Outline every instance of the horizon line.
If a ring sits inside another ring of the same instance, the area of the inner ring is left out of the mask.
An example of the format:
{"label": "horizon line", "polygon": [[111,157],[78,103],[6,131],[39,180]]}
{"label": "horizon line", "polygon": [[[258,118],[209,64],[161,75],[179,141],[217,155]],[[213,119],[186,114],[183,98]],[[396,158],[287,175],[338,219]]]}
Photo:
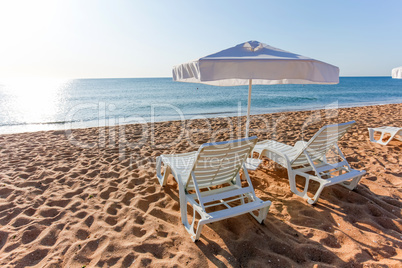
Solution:
{"label": "horizon line", "polygon": [[[161,78],[168,78],[173,79],[173,77],[171,76],[154,76],[134,77],[48,77],[36,76],[38,77],[31,76],[33,77],[27,76],[29,77],[0,77],[0,80],[4,80],[25,79],[64,79],[68,80],[81,79],[128,79],[149,79],[156,78],[154,79]],[[392,77],[392,75],[358,75],[360,76],[352,75],[342,75],[344,76],[339,76],[340,78],[353,77]]]}

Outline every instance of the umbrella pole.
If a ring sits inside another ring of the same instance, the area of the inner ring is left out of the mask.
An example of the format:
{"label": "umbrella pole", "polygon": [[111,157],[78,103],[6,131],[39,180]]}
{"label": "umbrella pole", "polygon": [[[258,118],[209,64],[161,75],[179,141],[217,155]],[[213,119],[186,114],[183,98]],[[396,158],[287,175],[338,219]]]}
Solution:
{"label": "umbrella pole", "polygon": [[250,116],[251,99],[252,83],[252,79],[249,79],[249,83],[248,98],[247,116],[246,125],[246,138],[249,137],[249,132]]}

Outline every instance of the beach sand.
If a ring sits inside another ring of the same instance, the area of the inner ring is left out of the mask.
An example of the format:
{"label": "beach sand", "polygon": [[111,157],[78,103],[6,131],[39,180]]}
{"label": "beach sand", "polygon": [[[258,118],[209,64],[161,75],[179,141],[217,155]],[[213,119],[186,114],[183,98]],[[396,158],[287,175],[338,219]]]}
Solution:
{"label": "beach sand", "polygon": [[160,187],[156,178],[155,159],[158,155],[194,151],[204,142],[234,139],[244,135],[244,117],[241,130],[237,118],[200,120],[181,122],[161,122],[154,125],[128,125],[123,128],[93,128],[73,130],[68,137],[64,131],[53,131],[0,135],[0,267],[36,266],[41,267],[102,267],[173,266],[294,267],[376,267],[380,266],[402,267],[402,142],[394,141],[387,146],[370,143],[367,128],[386,125],[402,127],[402,104],[385,105],[315,111],[287,112],[252,117],[251,135],[257,135],[260,140],[273,139],[292,145],[299,139],[307,140],[321,127],[330,123],[356,120],[356,124],[338,144],[353,168],[367,171],[356,190],[352,191],[338,185],[325,188],[316,205],[312,206],[290,191],[286,170],[267,161],[256,171],[249,172],[258,197],[264,200],[272,200],[272,205],[263,226],[247,214],[206,225],[198,242],[193,243],[181,223],[179,209],[177,185],[171,177],[166,187]]}

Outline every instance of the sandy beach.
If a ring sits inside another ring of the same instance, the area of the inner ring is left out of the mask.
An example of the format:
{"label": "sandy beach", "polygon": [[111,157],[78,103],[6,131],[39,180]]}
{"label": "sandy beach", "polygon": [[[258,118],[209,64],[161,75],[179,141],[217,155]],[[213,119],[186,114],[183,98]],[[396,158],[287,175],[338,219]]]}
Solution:
{"label": "sandy beach", "polygon": [[325,188],[315,206],[310,205],[290,191],[286,170],[266,161],[255,171],[249,172],[258,197],[264,200],[271,200],[272,204],[264,225],[260,225],[248,214],[206,225],[198,242],[194,244],[180,222],[178,186],[171,177],[163,189],[156,180],[155,159],[159,155],[194,151],[204,142],[234,139],[244,135],[245,118],[229,118],[166,122],[144,125],[127,125],[123,127],[75,129],[68,133],[59,130],[5,135],[0,136],[0,267],[7,267],[140,267],[144,266],[215,267],[400,267],[402,260],[402,141],[393,141],[387,146],[370,143],[367,127],[391,126],[402,127],[402,104],[384,105],[312,111],[289,112],[252,116],[251,135],[257,135],[259,140],[272,139],[292,145],[300,139],[308,140],[320,127],[332,123],[355,120],[356,124],[338,144],[352,167],[367,172],[354,192],[338,185]]}

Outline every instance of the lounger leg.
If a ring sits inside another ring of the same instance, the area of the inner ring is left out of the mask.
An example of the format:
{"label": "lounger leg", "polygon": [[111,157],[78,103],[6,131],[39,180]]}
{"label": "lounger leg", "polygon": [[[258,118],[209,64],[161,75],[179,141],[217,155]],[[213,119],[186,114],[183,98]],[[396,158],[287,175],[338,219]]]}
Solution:
{"label": "lounger leg", "polygon": [[203,223],[202,219],[199,221],[197,226],[196,233],[194,231],[194,227],[196,212],[194,208],[193,209],[193,219],[191,224],[189,223],[187,215],[187,200],[184,191],[183,187],[180,185],[179,186],[180,204],[181,220],[186,230],[191,236],[191,238],[194,242],[198,240],[204,223]]}
{"label": "lounger leg", "polygon": [[385,132],[381,132],[381,136],[379,140],[377,142],[383,145],[386,145],[394,138],[395,134],[388,133],[391,135],[386,141],[383,141],[384,134],[386,134]]}
{"label": "lounger leg", "polygon": [[376,140],[374,138],[374,129],[372,128],[367,129],[369,130],[369,138],[371,142],[376,142]]}
{"label": "lounger leg", "polygon": [[312,205],[312,204],[316,203],[316,202],[318,199],[321,193],[325,186],[324,184],[320,183],[319,189],[317,191],[313,198],[308,198],[307,201],[308,203]]}
{"label": "lounger leg", "polygon": [[198,241],[203,227],[204,225],[203,220],[200,220],[197,225],[197,227],[195,235],[191,235],[193,236],[191,237],[193,241],[194,242]]}
{"label": "lounger leg", "polygon": [[296,174],[295,172],[291,172],[288,174],[292,176],[289,176],[289,177],[291,189],[292,192],[301,197],[305,199],[306,199],[309,204],[314,204],[318,199],[318,198],[322,191],[325,186],[325,184],[321,183],[320,184],[319,188],[315,194],[313,198],[310,198],[307,193],[310,181],[310,178],[302,175],[303,174],[298,174],[301,176],[305,177],[306,181],[305,184],[304,189],[301,193],[296,187]]}
{"label": "lounger leg", "polygon": [[262,158],[262,154],[259,153],[254,151],[254,149],[250,154],[250,158],[254,158],[254,153],[257,153],[258,154],[257,159],[261,159]]}
{"label": "lounger leg", "polygon": [[167,179],[170,173],[170,168],[171,167],[167,166],[165,171],[163,175],[161,174],[162,166],[162,161],[161,157],[157,157],[156,163],[156,167],[157,177],[159,182],[161,186],[165,186],[167,182]]}
{"label": "lounger leg", "polygon": [[190,224],[187,217],[187,203],[185,204],[186,208],[182,210],[181,209],[182,213],[181,218],[182,216],[182,222],[187,232],[191,235],[191,239],[195,242],[200,239],[199,238],[204,224],[204,220],[203,219],[199,220],[197,225],[196,232],[194,232],[194,226],[196,218],[196,211],[197,210],[193,209],[193,216],[192,223]]}
{"label": "lounger leg", "polygon": [[300,174],[298,175],[305,177],[306,181],[305,183],[304,190],[301,192],[297,189],[296,184],[296,176],[297,174],[291,170],[288,169],[289,176],[289,180],[291,191],[297,195],[305,199],[307,199],[308,198],[307,193],[308,188],[310,179],[307,177]]}
{"label": "lounger leg", "polygon": [[384,145],[386,145],[392,140],[393,140],[396,134],[396,133],[391,134],[390,132],[391,135],[387,141],[386,141]]}
{"label": "lounger leg", "polygon": [[383,138],[385,133],[383,132],[381,132],[381,135],[379,140],[378,141],[379,143],[385,145],[383,141]]}
{"label": "lounger leg", "polygon": [[288,168],[288,175],[290,187],[291,191],[297,194],[299,191],[297,190],[296,183],[296,175],[293,171],[292,169]]}
{"label": "lounger leg", "polygon": [[374,137],[375,131],[375,130],[371,128],[369,128],[369,137],[371,142],[378,143],[382,145],[386,145],[394,138],[392,137],[396,134],[392,135],[390,132],[391,136],[388,140],[384,142],[383,140],[384,136],[386,133],[385,131],[379,131],[381,134],[379,139],[377,140],[376,141]]}
{"label": "lounger leg", "polygon": [[341,185],[349,189],[350,190],[354,190],[357,186],[359,182],[364,174],[361,174],[363,175],[353,178],[353,180],[348,184],[347,184],[344,182],[341,183]]}
{"label": "lounger leg", "polygon": [[266,217],[268,213],[270,206],[269,206],[259,209],[259,213],[257,217],[253,212],[248,212],[261,224],[263,224],[265,219],[266,219]]}
{"label": "lounger leg", "polygon": [[163,179],[161,173],[161,166],[162,162],[161,157],[157,157],[156,162],[156,171],[157,175],[156,173],[159,183],[163,186],[164,186],[163,183]]}

